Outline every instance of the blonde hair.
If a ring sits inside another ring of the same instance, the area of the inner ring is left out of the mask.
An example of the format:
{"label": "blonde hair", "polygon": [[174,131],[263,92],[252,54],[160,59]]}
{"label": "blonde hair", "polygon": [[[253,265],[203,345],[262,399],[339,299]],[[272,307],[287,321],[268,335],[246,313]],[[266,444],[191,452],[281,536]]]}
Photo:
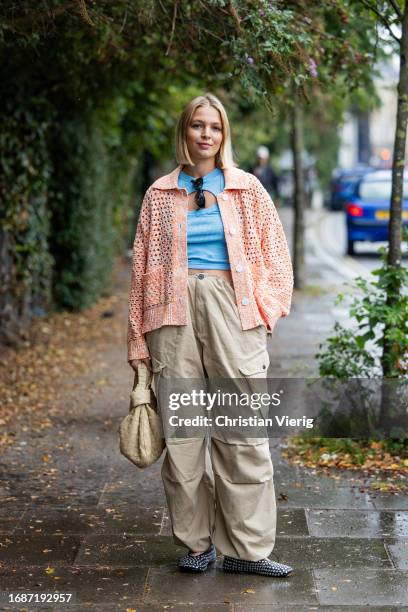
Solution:
{"label": "blonde hair", "polygon": [[226,111],[221,101],[214,95],[210,93],[206,93],[193,99],[186,105],[179,118],[176,127],[176,159],[179,164],[195,166],[190,157],[187,144],[187,129],[194,114],[197,108],[204,106],[210,106],[218,110],[221,118],[223,138],[221,143],[220,148],[215,157],[215,165],[221,169],[236,166],[233,159],[233,154],[229,121]]}

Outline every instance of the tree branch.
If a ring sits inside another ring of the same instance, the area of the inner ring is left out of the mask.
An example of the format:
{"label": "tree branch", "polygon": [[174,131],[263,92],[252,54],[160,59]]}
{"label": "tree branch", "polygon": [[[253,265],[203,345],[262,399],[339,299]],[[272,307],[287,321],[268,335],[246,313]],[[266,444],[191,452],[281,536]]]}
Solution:
{"label": "tree branch", "polygon": [[401,11],[400,8],[397,3],[396,0],[389,0],[390,3],[394,9],[398,16],[401,21],[403,17],[403,15]]}
{"label": "tree branch", "polygon": [[387,29],[394,40],[399,44],[401,44],[401,39],[396,36],[393,32],[391,28],[391,26],[385,17],[380,13],[376,7],[375,7],[369,2],[365,0],[360,0],[360,3],[375,14],[380,20]]}
{"label": "tree branch", "polygon": [[228,5],[228,10],[235,24],[237,30],[239,34],[243,34],[242,27],[240,21],[240,19],[232,0],[229,0]]}
{"label": "tree branch", "polygon": [[177,17],[178,4],[178,0],[176,0],[174,4],[173,13],[172,26],[170,38],[168,46],[165,55],[169,55],[169,54],[173,40],[175,30],[175,26]]}
{"label": "tree branch", "polygon": [[77,0],[78,9],[81,16],[84,21],[89,25],[93,27],[95,25],[94,24],[88,13],[86,5],[85,0]]}

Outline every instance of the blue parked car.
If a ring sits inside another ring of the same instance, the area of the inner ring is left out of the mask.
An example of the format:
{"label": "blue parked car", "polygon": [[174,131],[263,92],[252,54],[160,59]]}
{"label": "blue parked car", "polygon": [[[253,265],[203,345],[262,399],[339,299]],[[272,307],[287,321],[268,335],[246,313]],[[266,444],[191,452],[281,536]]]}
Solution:
{"label": "blue parked car", "polygon": [[353,189],[363,176],[374,170],[372,167],[361,165],[351,169],[337,171],[331,182],[330,192],[329,208],[334,211],[337,210],[343,210],[344,203],[346,201],[351,189]]}
{"label": "blue parked car", "polygon": [[[366,241],[375,242],[388,240],[388,227],[391,191],[391,170],[382,170],[365,175],[354,188],[349,191],[345,207],[347,226],[347,254],[354,255],[354,241]],[[403,209],[403,224],[408,227],[408,177],[404,182]]]}

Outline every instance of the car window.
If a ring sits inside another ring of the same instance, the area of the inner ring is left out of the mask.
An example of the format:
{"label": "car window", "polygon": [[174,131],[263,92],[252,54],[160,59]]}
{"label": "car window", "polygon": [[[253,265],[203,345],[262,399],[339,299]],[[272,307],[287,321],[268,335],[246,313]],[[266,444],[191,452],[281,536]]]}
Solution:
{"label": "car window", "polygon": [[354,183],[361,178],[361,175],[347,175],[340,178],[340,182],[344,184],[353,183]]}
{"label": "car window", "polygon": [[[391,195],[391,181],[362,181],[360,185],[359,191],[359,195],[361,199],[368,200],[379,200],[390,199]],[[404,199],[408,197],[408,181],[404,181]]]}

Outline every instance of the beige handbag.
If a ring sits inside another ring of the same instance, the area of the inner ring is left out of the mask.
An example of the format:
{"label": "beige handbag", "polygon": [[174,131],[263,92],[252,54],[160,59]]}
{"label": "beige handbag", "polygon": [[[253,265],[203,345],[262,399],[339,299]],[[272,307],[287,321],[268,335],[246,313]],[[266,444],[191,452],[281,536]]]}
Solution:
{"label": "beige handbag", "polygon": [[151,373],[145,364],[141,361],[138,365],[137,378],[137,384],[133,389],[130,396],[129,414],[123,419],[118,429],[120,437],[120,452],[139,468],[144,468],[149,466],[159,459],[165,447],[165,442],[161,435],[161,424],[156,410],[157,402],[151,387]]}

